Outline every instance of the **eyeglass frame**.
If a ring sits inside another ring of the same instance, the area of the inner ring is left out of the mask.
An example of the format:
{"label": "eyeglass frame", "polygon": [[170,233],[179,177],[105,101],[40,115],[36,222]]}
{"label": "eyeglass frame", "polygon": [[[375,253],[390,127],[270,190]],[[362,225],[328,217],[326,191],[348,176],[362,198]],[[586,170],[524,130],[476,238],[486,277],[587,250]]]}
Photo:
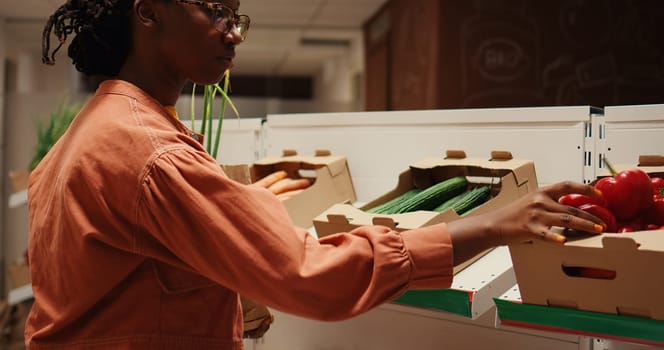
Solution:
{"label": "eyeglass frame", "polygon": [[[234,27],[243,39],[245,41],[250,25],[251,21],[249,16],[243,14],[239,14],[230,7],[224,4],[216,2],[208,2],[197,0],[175,0],[177,4],[180,3],[202,7],[212,11],[218,11],[222,9],[228,10],[234,17],[220,17],[217,20],[214,13],[212,14],[214,22],[215,29],[224,34],[228,34]],[[223,31],[219,27],[221,22],[222,24],[225,18],[230,24]],[[238,24],[243,24],[243,26],[237,26]],[[241,27],[245,28],[240,30]]]}

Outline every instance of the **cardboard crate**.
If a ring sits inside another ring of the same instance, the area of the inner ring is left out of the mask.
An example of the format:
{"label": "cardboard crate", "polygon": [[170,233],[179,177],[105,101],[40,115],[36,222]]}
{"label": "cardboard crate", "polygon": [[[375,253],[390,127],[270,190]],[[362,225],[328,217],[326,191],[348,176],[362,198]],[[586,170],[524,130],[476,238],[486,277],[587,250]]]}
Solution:
{"label": "cardboard crate", "polygon": [[[638,162],[636,165],[632,164],[617,164],[613,165],[614,169],[618,172],[631,169],[640,169],[647,173],[652,177],[657,177],[664,178],[664,155],[640,155],[638,158]],[[598,179],[603,177],[612,176],[609,170],[604,163],[597,175]]]}
{"label": "cardboard crate", "polygon": [[310,178],[314,183],[302,192],[287,199],[283,202],[294,224],[307,229],[312,226],[314,218],[332,205],[339,203],[348,203],[353,202],[357,199],[346,157],[333,155],[327,150],[317,150],[314,156],[300,156],[294,151],[286,150],[281,157],[264,158],[255,162],[251,168],[253,181],[279,170],[285,170],[290,178]]}
{"label": "cardboard crate", "polygon": [[[528,243],[509,246],[514,269],[523,302],[529,304],[560,307],[618,315],[643,317],[658,320],[664,320],[664,305],[655,296],[664,285],[664,275],[659,271],[664,262],[664,230],[642,231],[621,234],[607,233],[600,235],[591,235],[567,232],[568,240],[564,245],[538,240]],[[646,171],[650,176],[664,176],[664,156],[641,156],[638,165],[614,165],[617,171],[638,168]],[[607,172],[598,177],[610,176]],[[562,228],[553,228],[562,233]]]}
{"label": "cardboard crate", "polygon": [[[359,208],[349,204],[334,205],[315,219],[313,223],[320,238],[339,232],[348,232],[359,226],[379,224],[401,231],[459,219],[459,215],[451,209],[440,213],[427,211],[420,211],[395,215],[371,214],[364,211],[400,195],[413,188],[426,188],[438,182],[457,176],[467,176],[471,186],[492,184],[492,198],[466,215],[471,216],[491,211],[506,205],[538,187],[533,161],[515,160],[509,152],[492,152],[491,158],[467,158],[464,151],[448,151],[446,157],[425,160],[412,164],[408,169],[401,173],[396,187],[387,193]],[[478,289],[468,286],[456,288],[425,290],[408,290],[392,302],[396,304],[451,313],[470,318],[477,318],[489,309],[490,298],[503,291],[501,287],[507,288],[513,280],[510,265],[505,268],[498,268],[489,276],[475,272],[470,275],[482,275],[477,281]],[[454,275],[458,274],[493,250],[489,249],[478,254],[464,263],[454,267]]]}
{"label": "cardboard crate", "polygon": [[464,151],[448,151],[446,157],[422,160],[413,164],[399,175],[398,182],[394,189],[359,208],[349,204],[338,204],[331,207],[314,219],[314,226],[319,237],[341,232],[347,232],[361,226],[370,225],[384,225],[399,231],[407,230],[460,219],[459,215],[451,209],[442,212],[420,211],[393,215],[368,213],[366,210],[393,199],[414,188],[424,189],[438,182],[457,176],[467,176],[471,186],[490,184],[492,188],[492,196],[487,202],[466,214],[468,216],[482,214],[499,208],[519,198],[538,187],[533,161],[513,159],[509,152],[492,152],[492,158],[467,158]]}
{"label": "cardboard crate", "polygon": [[9,278],[11,282],[11,288],[18,288],[31,283],[31,276],[29,268],[27,264],[23,263],[11,263],[7,268]]}
{"label": "cardboard crate", "polygon": [[8,173],[10,180],[12,186],[13,192],[18,192],[27,189],[28,185],[29,178],[30,172],[27,170],[13,170]]}
{"label": "cardboard crate", "polygon": [[[664,285],[664,276],[660,270],[664,262],[664,231],[640,231],[627,234],[609,234],[573,239],[562,245],[538,240],[528,244],[517,244],[509,247],[515,273],[523,302],[529,304],[569,308],[613,314],[645,317],[664,321],[664,304],[654,296]],[[596,272],[593,277],[581,277],[577,272],[581,269],[591,269]]]}

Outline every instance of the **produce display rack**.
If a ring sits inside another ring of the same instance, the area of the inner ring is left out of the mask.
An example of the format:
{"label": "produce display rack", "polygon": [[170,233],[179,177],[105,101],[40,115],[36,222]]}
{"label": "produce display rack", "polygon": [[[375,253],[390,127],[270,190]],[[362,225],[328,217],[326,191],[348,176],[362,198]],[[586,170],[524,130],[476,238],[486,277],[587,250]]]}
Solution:
{"label": "produce display rack", "polygon": [[621,342],[664,347],[664,321],[655,320],[644,318],[609,314],[557,307],[545,306],[521,303],[518,285],[515,285],[505,293],[494,300],[497,310],[496,327],[500,328],[505,326],[577,335],[610,340],[616,340]]}
{"label": "produce display rack", "polygon": [[[498,297],[516,282],[508,249],[504,247],[499,247],[489,252],[456,274],[451,288],[447,289],[423,290],[412,290],[393,301],[392,305],[402,306],[412,308],[418,308],[446,312],[473,319],[477,319],[493,307],[493,298]],[[404,311],[403,307],[394,309]]]}
{"label": "produce display rack", "polygon": [[358,200],[367,202],[393,188],[398,175],[415,160],[444,156],[447,150],[464,150],[469,157],[487,157],[493,150],[510,151],[516,159],[529,159],[535,163],[539,186],[565,180],[584,181],[595,177],[594,164],[587,161],[595,158],[595,144],[590,124],[592,115],[599,115],[602,111],[590,106],[503,108],[369,112],[290,114],[283,115],[275,114],[268,115],[265,124],[265,154],[280,154],[283,149],[295,149],[300,154],[310,154],[321,148],[328,149],[334,154],[347,156],[352,177],[357,192]]}
{"label": "produce display rack", "polygon": [[[591,116],[602,112],[590,106],[477,109],[304,114],[268,115],[265,124],[265,154],[278,154],[284,149],[294,149],[303,154],[310,153],[321,147],[331,150],[334,154],[347,155],[359,202],[367,202],[393,188],[399,173],[408,168],[414,159],[424,159],[444,155],[446,150],[463,150],[471,157],[486,157],[493,150],[509,150],[518,159],[532,159],[537,168],[538,182],[544,185],[565,179],[583,181],[594,176],[594,166],[559,167],[555,164],[587,164],[582,161],[595,151],[590,130]],[[452,287],[444,290],[412,291],[383,307],[433,317],[451,314],[474,320],[495,307],[492,300],[516,283],[508,250],[499,247],[456,274]],[[556,152],[540,151],[532,144],[555,145]],[[375,161],[387,157],[390,161]],[[350,140],[361,140],[362,147],[358,147],[358,141]]]}

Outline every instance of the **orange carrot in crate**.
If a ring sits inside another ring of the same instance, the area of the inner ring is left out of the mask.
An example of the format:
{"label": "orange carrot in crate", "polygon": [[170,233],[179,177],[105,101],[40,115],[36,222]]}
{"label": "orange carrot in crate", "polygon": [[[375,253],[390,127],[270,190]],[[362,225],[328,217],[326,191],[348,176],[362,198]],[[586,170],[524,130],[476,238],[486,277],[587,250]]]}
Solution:
{"label": "orange carrot in crate", "polygon": [[287,176],[287,172],[283,170],[278,170],[256,181],[254,184],[262,187],[267,188],[272,185],[278,181],[286,178]]}
{"label": "orange carrot in crate", "polygon": [[290,191],[307,188],[311,183],[310,179],[303,178],[299,179],[285,178],[278,181],[267,188],[274,194],[279,194]]}

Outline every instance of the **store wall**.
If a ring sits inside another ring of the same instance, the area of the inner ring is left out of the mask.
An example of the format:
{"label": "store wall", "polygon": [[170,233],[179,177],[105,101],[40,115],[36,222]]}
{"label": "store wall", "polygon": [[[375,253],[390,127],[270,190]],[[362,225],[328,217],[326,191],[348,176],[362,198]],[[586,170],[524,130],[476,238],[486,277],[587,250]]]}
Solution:
{"label": "store wall", "polygon": [[[581,105],[603,106],[660,103],[664,100],[664,43],[658,34],[664,32],[664,2],[653,0],[538,1],[516,0],[476,0],[463,2],[450,0],[390,0],[384,9],[390,22],[386,29],[384,17],[377,16],[366,24],[367,42],[367,66],[384,66],[382,71],[367,70],[367,90],[375,99],[366,101],[370,109],[397,110],[405,109],[507,107]],[[388,34],[382,37],[370,36],[381,29]],[[385,51],[376,50],[382,46],[389,45]],[[387,95],[385,101],[375,98]]]}

